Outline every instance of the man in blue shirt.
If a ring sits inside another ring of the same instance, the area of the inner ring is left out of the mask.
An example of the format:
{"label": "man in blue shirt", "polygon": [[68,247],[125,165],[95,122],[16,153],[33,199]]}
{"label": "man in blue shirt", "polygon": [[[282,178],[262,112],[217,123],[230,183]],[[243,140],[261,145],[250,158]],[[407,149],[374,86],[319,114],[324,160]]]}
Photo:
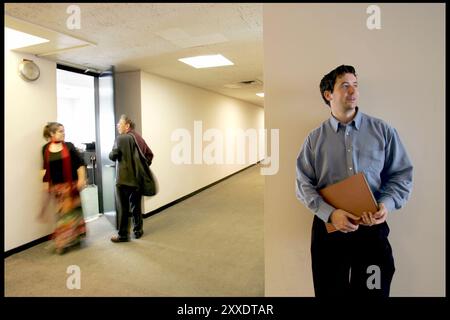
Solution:
{"label": "man in blue shirt", "polygon": [[[388,240],[389,228],[386,222],[388,213],[403,207],[411,193],[413,167],[396,130],[383,121],[362,113],[357,106],[359,93],[356,72],[352,66],[341,65],[324,76],[319,85],[322,97],[331,110],[331,117],[308,135],[297,158],[296,185],[297,198],[303,202],[314,214],[312,233],[311,251],[314,287],[316,297],[346,296],[389,296],[390,286],[395,269],[391,246]],[[324,201],[318,192],[322,188],[340,181],[359,172],[363,172],[378,204],[379,208],[377,212],[365,213],[361,219],[346,211],[333,207]],[[337,232],[328,233],[325,226],[326,222],[333,224]]]}

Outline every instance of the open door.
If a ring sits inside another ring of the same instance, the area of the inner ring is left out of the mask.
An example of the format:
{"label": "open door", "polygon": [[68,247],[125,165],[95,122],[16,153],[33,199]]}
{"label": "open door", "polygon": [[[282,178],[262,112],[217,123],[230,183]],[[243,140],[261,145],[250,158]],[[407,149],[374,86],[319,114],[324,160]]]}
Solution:
{"label": "open door", "polygon": [[96,114],[97,141],[98,145],[96,149],[97,166],[96,169],[99,179],[98,183],[99,199],[99,211],[104,214],[114,227],[118,230],[118,220],[116,212],[115,197],[115,163],[109,159],[109,154],[113,146],[116,134],[115,108],[114,101],[114,67],[100,74],[96,80],[97,93]]}

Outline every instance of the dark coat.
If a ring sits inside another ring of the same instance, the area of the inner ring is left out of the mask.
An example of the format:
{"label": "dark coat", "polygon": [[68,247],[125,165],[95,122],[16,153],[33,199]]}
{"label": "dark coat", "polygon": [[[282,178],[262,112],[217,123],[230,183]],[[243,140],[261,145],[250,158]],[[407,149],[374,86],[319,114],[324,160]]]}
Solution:
{"label": "dark coat", "polygon": [[112,161],[116,161],[116,185],[123,185],[137,187],[142,195],[151,196],[155,195],[157,192],[157,183],[148,165],[148,163],[145,157],[139,148],[133,135],[128,133],[124,134],[121,134],[117,136],[113,149],[108,156]]}

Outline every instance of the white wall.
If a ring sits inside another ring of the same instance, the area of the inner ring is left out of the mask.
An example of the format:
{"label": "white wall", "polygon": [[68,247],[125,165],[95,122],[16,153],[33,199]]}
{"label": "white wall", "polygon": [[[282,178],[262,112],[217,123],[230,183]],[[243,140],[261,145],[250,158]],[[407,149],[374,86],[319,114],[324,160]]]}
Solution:
{"label": "white wall", "polygon": [[[52,225],[39,223],[36,219],[40,207],[42,192],[42,179],[40,172],[42,165],[42,156],[41,149],[45,142],[42,136],[43,127],[49,121],[56,121],[56,64],[30,55],[18,54],[5,50],[5,184],[5,251],[9,250],[49,234],[54,230]],[[41,77],[33,82],[27,82],[21,79],[18,74],[18,64],[24,58],[32,60],[40,67]]]}
{"label": "white wall", "polygon": [[[178,142],[171,141],[171,133],[178,128],[185,128],[191,133],[192,145],[194,141],[194,121],[202,121],[203,133],[210,128],[216,128],[225,134],[226,128],[259,129],[264,127],[264,109],[258,106],[188,85],[146,73],[141,71],[142,113],[142,134],[155,155],[153,163],[151,167],[158,179],[160,187],[160,193],[154,197],[145,199],[144,212],[149,212],[244,168],[250,164],[197,164],[185,164],[177,165],[172,162],[171,155],[172,149]],[[203,149],[211,142],[203,141]],[[195,154],[192,150],[192,159]]]}
{"label": "white wall", "polygon": [[388,220],[391,230],[390,238],[397,268],[391,288],[391,296],[445,296],[445,136],[445,57],[444,52],[445,4],[381,4],[381,30],[369,30],[366,26],[368,4],[264,4],[265,118],[267,128],[280,128],[280,172],[275,176],[266,176],[265,211],[265,228],[266,296],[314,296],[310,257],[310,243],[312,215],[295,197],[295,167],[297,155],[308,133],[329,117],[329,109],[325,107],[319,92],[319,83],[322,76],[340,64],[354,65],[359,77],[361,111],[385,120],[397,129],[414,165],[414,189],[410,200],[404,209],[390,213]]}

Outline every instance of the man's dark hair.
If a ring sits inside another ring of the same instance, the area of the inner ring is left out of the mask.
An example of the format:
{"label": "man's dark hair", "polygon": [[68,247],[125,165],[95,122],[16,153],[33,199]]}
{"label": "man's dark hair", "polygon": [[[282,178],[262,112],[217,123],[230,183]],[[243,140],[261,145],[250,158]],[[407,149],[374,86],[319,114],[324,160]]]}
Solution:
{"label": "man's dark hair", "polygon": [[323,99],[328,106],[330,106],[330,102],[325,98],[324,93],[325,91],[329,91],[333,93],[334,86],[337,78],[347,73],[351,73],[356,76],[356,72],[353,66],[347,65],[341,65],[336,68],[327,74],[323,77],[320,83],[320,91]]}

